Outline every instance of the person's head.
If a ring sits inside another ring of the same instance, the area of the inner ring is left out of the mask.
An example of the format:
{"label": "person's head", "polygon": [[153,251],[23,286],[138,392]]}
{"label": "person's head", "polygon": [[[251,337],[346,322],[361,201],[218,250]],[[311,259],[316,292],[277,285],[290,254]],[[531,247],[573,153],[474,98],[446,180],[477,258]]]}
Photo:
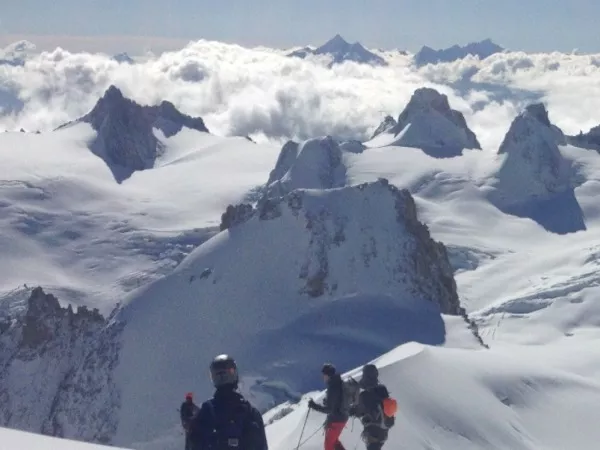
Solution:
{"label": "person's head", "polygon": [[327,364],[324,364],[321,371],[323,375],[324,381],[327,382],[336,374],[336,367],[329,363],[325,363]]}
{"label": "person's head", "polygon": [[368,364],[363,366],[362,373],[361,385],[366,388],[377,386],[379,382],[378,379],[379,374],[376,366],[372,364]]}
{"label": "person's head", "polygon": [[226,354],[222,354],[214,358],[210,366],[210,372],[213,385],[217,388],[237,388],[239,379],[238,378],[238,372],[236,363],[234,359]]}
{"label": "person's head", "polygon": [[185,401],[188,403],[192,403],[193,401],[193,394],[190,392],[188,392],[185,396]]}

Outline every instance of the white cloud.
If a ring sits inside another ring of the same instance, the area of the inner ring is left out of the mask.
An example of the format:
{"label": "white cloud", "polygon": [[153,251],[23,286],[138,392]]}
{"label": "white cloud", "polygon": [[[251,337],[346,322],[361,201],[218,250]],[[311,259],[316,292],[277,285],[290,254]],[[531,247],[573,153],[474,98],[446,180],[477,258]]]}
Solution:
{"label": "white cloud", "polygon": [[[49,129],[87,113],[110,84],[115,84],[140,103],[152,104],[167,98],[187,113],[203,117],[211,131],[219,134],[256,135],[278,140],[330,134],[351,138],[367,139],[387,113],[397,117],[417,87],[432,86],[449,95],[451,105],[463,113],[485,148],[495,151],[515,114],[528,102],[539,99],[548,105],[551,119],[569,133],[585,131],[600,122],[600,55],[502,53],[481,61],[474,57],[451,63],[426,66],[418,70],[412,66],[410,56],[396,55],[390,66],[377,68],[349,63],[329,69],[316,62],[284,57],[279,51],[262,48],[250,49],[214,42],[198,41],[178,51],[165,53],[136,65],[119,64],[105,55],[85,53],[73,53],[60,49],[30,57],[24,67],[0,66],[0,108],[12,102],[0,119],[0,128]],[[9,114],[22,105],[20,112]]]}

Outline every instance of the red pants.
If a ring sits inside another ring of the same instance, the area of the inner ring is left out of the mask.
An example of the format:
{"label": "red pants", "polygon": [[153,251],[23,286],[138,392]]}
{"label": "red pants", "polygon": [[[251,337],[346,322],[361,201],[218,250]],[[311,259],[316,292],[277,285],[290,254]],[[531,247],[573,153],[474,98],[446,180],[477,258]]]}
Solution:
{"label": "red pants", "polygon": [[326,425],[325,441],[324,448],[326,450],[345,450],[344,446],[343,446],[339,440],[339,438],[347,422],[335,422]]}

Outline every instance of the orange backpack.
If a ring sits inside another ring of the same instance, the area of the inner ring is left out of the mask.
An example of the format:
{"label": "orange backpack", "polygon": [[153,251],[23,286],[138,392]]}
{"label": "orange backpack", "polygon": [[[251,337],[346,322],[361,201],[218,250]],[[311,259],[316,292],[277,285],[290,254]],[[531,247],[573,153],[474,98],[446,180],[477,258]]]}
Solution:
{"label": "orange backpack", "polygon": [[397,402],[395,399],[388,397],[383,400],[383,412],[386,417],[393,417],[396,415],[397,411]]}

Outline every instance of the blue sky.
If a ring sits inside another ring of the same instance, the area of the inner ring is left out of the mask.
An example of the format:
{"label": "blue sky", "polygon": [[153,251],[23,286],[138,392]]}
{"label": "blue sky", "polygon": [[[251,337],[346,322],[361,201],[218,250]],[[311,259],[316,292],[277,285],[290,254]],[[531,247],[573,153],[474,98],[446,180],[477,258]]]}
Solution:
{"label": "blue sky", "polygon": [[[163,42],[204,38],[249,45],[263,45],[281,47],[305,44],[319,44],[338,33],[350,41],[359,40],[369,47],[394,48],[416,50],[425,44],[436,48],[478,40],[489,37],[506,48],[533,51],[570,51],[576,48],[586,52],[600,52],[599,0],[368,0],[141,0],[19,0],[5,2],[0,11],[0,37],[4,41],[14,36],[29,37],[37,44],[41,35],[54,38],[53,42],[87,36],[86,42],[100,48],[104,45],[131,47],[134,36],[165,38]],[[135,45],[143,45],[144,39],[138,39]]]}

